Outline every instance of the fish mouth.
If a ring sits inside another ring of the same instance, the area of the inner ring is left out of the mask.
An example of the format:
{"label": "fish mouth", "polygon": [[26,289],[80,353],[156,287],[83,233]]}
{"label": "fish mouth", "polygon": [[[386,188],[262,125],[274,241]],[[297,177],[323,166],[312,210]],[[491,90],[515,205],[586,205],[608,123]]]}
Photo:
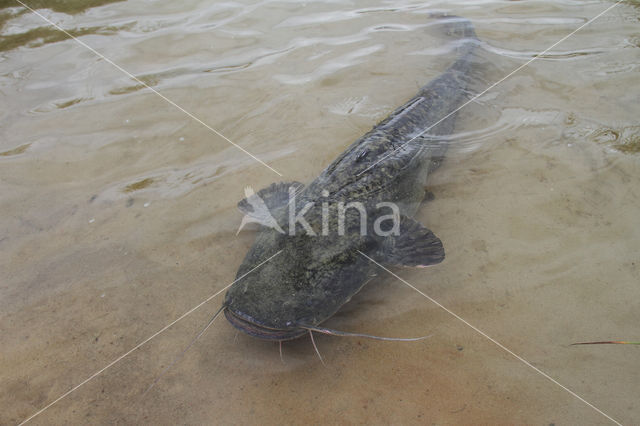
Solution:
{"label": "fish mouth", "polygon": [[225,317],[233,327],[253,337],[268,340],[283,341],[296,339],[309,332],[304,328],[280,329],[269,328],[258,324],[250,317],[248,315],[233,311],[227,307],[224,311]]}

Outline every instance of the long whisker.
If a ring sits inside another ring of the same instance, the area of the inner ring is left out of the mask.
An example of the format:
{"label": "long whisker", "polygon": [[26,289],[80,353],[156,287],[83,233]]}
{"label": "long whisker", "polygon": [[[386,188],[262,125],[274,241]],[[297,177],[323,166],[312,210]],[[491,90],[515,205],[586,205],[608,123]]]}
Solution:
{"label": "long whisker", "polygon": [[302,328],[306,329],[310,331],[314,331],[325,334],[334,336],[347,337],[360,337],[372,339],[376,340],[389,341],[402,341],[406,342],[413,341],[417,341],[426,339],[432,336],[432,335],[425,336],[413,338],[404,338],[384,337],[360,333],[356,333],[340,331],[321,327],[299,326]]}
{"label": "long whisker", "polygon": [[282,342],[280,339],[279,344],[279,349],[280,359],[283,364],[285,363],[283,358],[282,347]]}
{"label": "long whisker", "polygon": [[326,366],[322,357],[317,348],[313,335],[312,330],[309,329],[309,334],[314,348],[323,366]]}
{"label": "long whisker", "polygon": [[178,362],[192,346],[206,331],[210,327],[214,321],[225,308],[224,304],[213,316],[207,324],[189,344],[181,353],[176,356],[173,360],[157,377],[145,391],[143,394],[143,396],[147,394],[157,383],[169,370],[172,366]]}

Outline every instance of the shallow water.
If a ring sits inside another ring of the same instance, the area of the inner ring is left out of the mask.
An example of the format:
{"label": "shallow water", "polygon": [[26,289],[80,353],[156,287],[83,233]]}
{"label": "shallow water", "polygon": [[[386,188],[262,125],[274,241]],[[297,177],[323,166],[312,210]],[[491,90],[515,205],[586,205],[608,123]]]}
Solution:
{"label": "shallow water", "polygon": [[[242,216],[235,208],[247,185],[258,189],[280,180],[310,181],[352,142],[447,67],[455,55],[455,43],[443,36],[429,12],[444,11],[471,19],[482,42],[473,76],[478,93],[613,4],[607,1],[468,1],[452,3],[392,1],[314,2],[59,2],[38,11],[281,173],[277,175],[73,40],[66,39],[39,18],[8,1],[0,2],[0,250],[0,424],[20,423],[234,280],[237,268],[255,236],[250,230],[235,236]],[[333,328],[391,336],[433,335],[419,343],[396,343],[318,336],[316,342],[327,366],[321,364],[307,338],[283,344],[283,363],[276,345],[238,334],[222,319],[145,395],[144,390],[197,333],[223,301],[220,295],[32,419],[32,424],[105,423],[356,423],[611,423],[576,394],[621,423],[632,423],[640,414],[637,346],[568,346],[575,341],[639,339],[640,261],[640,129],[639,116],[640,6],[625,1],[461,110],[446,162],[428,181],[436,199],[425,204],[417,216],[444,241],[448,259],[429,269],[398,268],[394,272],[473,326],[475,330],[384,271],[325,325]],[[524,363],[524,359],[577,395],[573,395]],[[486,336],[523,358],[517,359]]]}

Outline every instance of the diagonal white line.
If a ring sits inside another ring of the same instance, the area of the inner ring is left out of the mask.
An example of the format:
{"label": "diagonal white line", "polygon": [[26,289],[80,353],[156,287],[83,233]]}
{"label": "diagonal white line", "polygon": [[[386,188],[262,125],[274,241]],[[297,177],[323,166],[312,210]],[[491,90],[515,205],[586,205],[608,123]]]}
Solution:
{"label": "diagonal white line", "polygon": [[502,344],[455,313],[437,301],[414,286],[359,250],[358,251],[359,253],[370,261],[396,278],[451,315],[493,343],[503,350],[511,355],[547,379],[560,387],[614,423],[621,426],[621,423],[620,423],[568,388],[529,362],[506,347]]}
{"label": "diagonal white line", "polygon": [[617,2],[595,16],[564,37],[559,40],[543,51],[535,55],[531,59],[515,69],[505,76],[482,91],[454,110],[407,141],[401,144],[390,152],[355,176],[357,177],[363,174],[387,158],[406,145],[422,135],[472,102],[474,102],[480,97],[537,59],[547,53],[552,49],[603,15],[625,0],[618,0]]}
{"label": "diagonal white line", "polygon": [[25,424],[67,396],[123,359],[147,343],[151,340],[171,327],[223,292],[232,285],[245,277],[281,253],[282,249],[253,268],[223,288],[207,298],[202,302],[183,314],[179,317],[125,353],[120,356],[110,363],[81,382],[41,409],[20,423],[20,426]]}
{"label": "diagonal white line", "polygon": [[227,137],[170,99],[147,84],[119,65],[76,37],[71,34],[67,31],[20,0],[14,0],[18,3],[42,19],[55,28],[63,33],[76,42],[92,52],[99,57],[109,63],[135,81],[151,91],[158,96],[191,118],[223,139],[272,171],[282,177],[284,175],[264,162],[248,151],[232,141]]}

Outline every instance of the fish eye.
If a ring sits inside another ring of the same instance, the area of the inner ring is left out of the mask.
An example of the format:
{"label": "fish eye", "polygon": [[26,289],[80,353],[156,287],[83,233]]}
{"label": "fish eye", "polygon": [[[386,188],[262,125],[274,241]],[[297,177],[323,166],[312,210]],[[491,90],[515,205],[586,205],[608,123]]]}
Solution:
{"label": "fish eye", "polygon": [[359,161],[363,159],[367,156],[368,152],[369,151],[365,149],[365,150],[360,151],[356,156],[356,161]]}

